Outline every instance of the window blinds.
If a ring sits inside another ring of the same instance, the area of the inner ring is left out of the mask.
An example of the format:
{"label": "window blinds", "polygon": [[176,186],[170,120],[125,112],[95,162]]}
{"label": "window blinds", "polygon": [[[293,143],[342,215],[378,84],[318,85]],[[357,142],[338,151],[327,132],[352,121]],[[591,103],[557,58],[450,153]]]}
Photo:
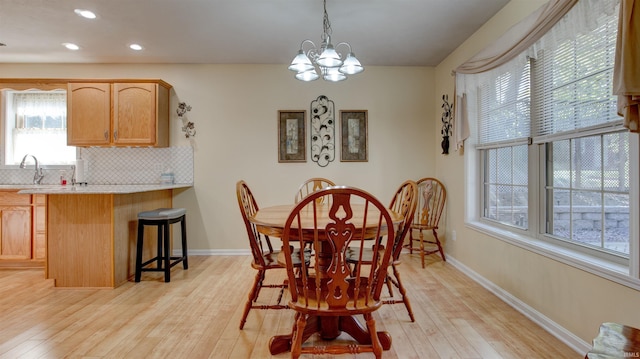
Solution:
{"label": "window blinds", "polygon": [[490,145],[520,144],[526,143],[530,134],[530,75],[529,66],[525,65],[518,71],[510,71],[496,77],[493,82],[481,85],[478,95],[479,113],[478,136],[478,147],[494,147]]}
{"label": "window blinds", "polygon": [[527,51],[532,57],[529,62],[532,66],[524,65],[518,58],[479,77],[476,96],[478,120],[477,147],[484,148],[523,143],[530,137],[539,142],[557,134],[597,127],[617,125],[622,122],[616,113],[616,104],[611,88],[617,26],[617,0],[579,1],[547,34],[546,34]]}
{"label": "window blinds", "polygon": [[579,34],[574,40],[566,40],[556,48],[539,52],[538,59],[533,60],[533,76],[532,80],[535,85],[534,94],[540,107],[535,112],[537,126],[535,136],[542,136],[585,129],[613,122],[622,123],[616,112],[616,99],[612,93],[612,78],[617,26],[617,16],[601,14],[600,25],[589,34]]}

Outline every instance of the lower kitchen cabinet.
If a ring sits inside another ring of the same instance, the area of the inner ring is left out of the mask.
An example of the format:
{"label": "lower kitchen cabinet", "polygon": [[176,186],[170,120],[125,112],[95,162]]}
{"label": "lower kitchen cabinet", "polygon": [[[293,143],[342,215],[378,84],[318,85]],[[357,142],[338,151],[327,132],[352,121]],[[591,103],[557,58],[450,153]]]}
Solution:
{"label": "lower kitchen cabinet", "polygon": [[0,206],[0,259],[31,259],[31,210],[30,206]]}
{"label": "lower kitchen cabinet", "polygon": [[43,267],[46,256],[46,195],[37,195],[19,194],[15,191],[0,191],[0,267]]}

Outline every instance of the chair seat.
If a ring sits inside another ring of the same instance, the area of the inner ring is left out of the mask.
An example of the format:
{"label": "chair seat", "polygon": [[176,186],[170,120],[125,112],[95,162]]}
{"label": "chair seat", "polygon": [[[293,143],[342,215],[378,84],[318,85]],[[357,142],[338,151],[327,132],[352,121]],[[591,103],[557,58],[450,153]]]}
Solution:
{"label": "chair seat", "polygon": [[414,223],[412,224],[411,225],[411,229],[414,230],[424,230],[428,231],[429,230],[438,229],[438,226],[436,226],[425,224]]}
{"label": "chair seat", "polygon": [[[357,262],[359,260],[360,252],[349,248],[346,252],[347,262],[352,264]],[[370,263],[373,261],[374,253],[373,249],[366,249],[366,248],[362,250],[362,259],[363,263]],[[381,246],[381,250],[378,255],[379,256],[383,255],[384,246]]]}
{"label": "chair seat", "polygon": [[[262,258],[264,259],[265,267],[264,269],[277,268],[284,268],[286,261],[284,257],[284,252],[280,251],[274,251],[270,253],[266,252],[262,254]],[[301,267],[301,261],[300,256],[298,252],[292,252],[292,262],[295,267]],[[305,250],[305,261],[308,265],[310,261],[311,251]],[[252,267],[256,269],[263,269],[259,263],[256,263],[256,261],[252,261]]]}
{"label": "chair seat", "polygon": [[186,214],[186,208],[159,208],[157,209],[138,213],[138,219],[149,220],[166,220],[175,219],[180,217]]}
{"label": "chair seat", "polygon": [[[383,302],[374,300],[367,289],[368,279],[365,277],[361,277],[357,300],[350,299],[345,308],[341,308],[337,312],[334,308],[330,308],[328,304],[324,299],[328,294],[328,288],[327,284],[331,278],[322,278],[320,281],[320,301],[318,301],[315,283],[315,279],[310,279],[307,283],[308,297],[299,296],[297,302],[289,302],[291,308],[304,313],[312,313],[315,315],[337,316],[344,315],[344,310],[348,311],[349,315],[356,314],[370,313],[380,308]],[[352,277],[347,279],[349,285],[347,290],[349,298],[354,298],[356,279]],[[299,291],[303,291],[303,283],[301,278],[296,278],[296,285]]]}

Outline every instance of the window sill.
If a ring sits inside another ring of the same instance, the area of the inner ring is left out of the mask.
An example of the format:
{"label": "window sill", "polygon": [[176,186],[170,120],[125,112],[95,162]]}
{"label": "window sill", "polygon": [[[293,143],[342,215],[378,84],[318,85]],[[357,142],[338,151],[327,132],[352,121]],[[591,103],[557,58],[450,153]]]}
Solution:
{"label": "window sill", "polygon": [[636,290],[640,290],[640,279],[631,277],[627,266],[622,265],[591,256],[560,246],[533,238],[520,235],[475,221],[466,223],[467,227],[497,239],[573,267],[590,273]]}

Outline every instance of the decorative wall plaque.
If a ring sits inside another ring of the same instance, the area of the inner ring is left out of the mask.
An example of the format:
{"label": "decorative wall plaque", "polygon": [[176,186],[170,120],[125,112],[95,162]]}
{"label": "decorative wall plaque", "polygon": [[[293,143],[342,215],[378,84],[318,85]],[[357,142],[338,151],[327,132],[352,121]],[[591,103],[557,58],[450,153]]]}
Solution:
{"label": "decorative wall plaque", "polygon": [[310,109],[311,160],[316,163],[321,167],[325,167],[335,159],[335,119],[334,102],[328,99],[328,97],[321,95],[315,100],[311,102]]}
{"label": "decorative wall plaque", "polygon": [[452,135],[453,115],[453,104],[448,103],[448,95],[446,94],[442,96],[443,102],[442,106],[443,112],[441,119],[442,124],[441,133],[443,139],[441,143],[442,150],[442,154],[449,154],[450,136]]}

